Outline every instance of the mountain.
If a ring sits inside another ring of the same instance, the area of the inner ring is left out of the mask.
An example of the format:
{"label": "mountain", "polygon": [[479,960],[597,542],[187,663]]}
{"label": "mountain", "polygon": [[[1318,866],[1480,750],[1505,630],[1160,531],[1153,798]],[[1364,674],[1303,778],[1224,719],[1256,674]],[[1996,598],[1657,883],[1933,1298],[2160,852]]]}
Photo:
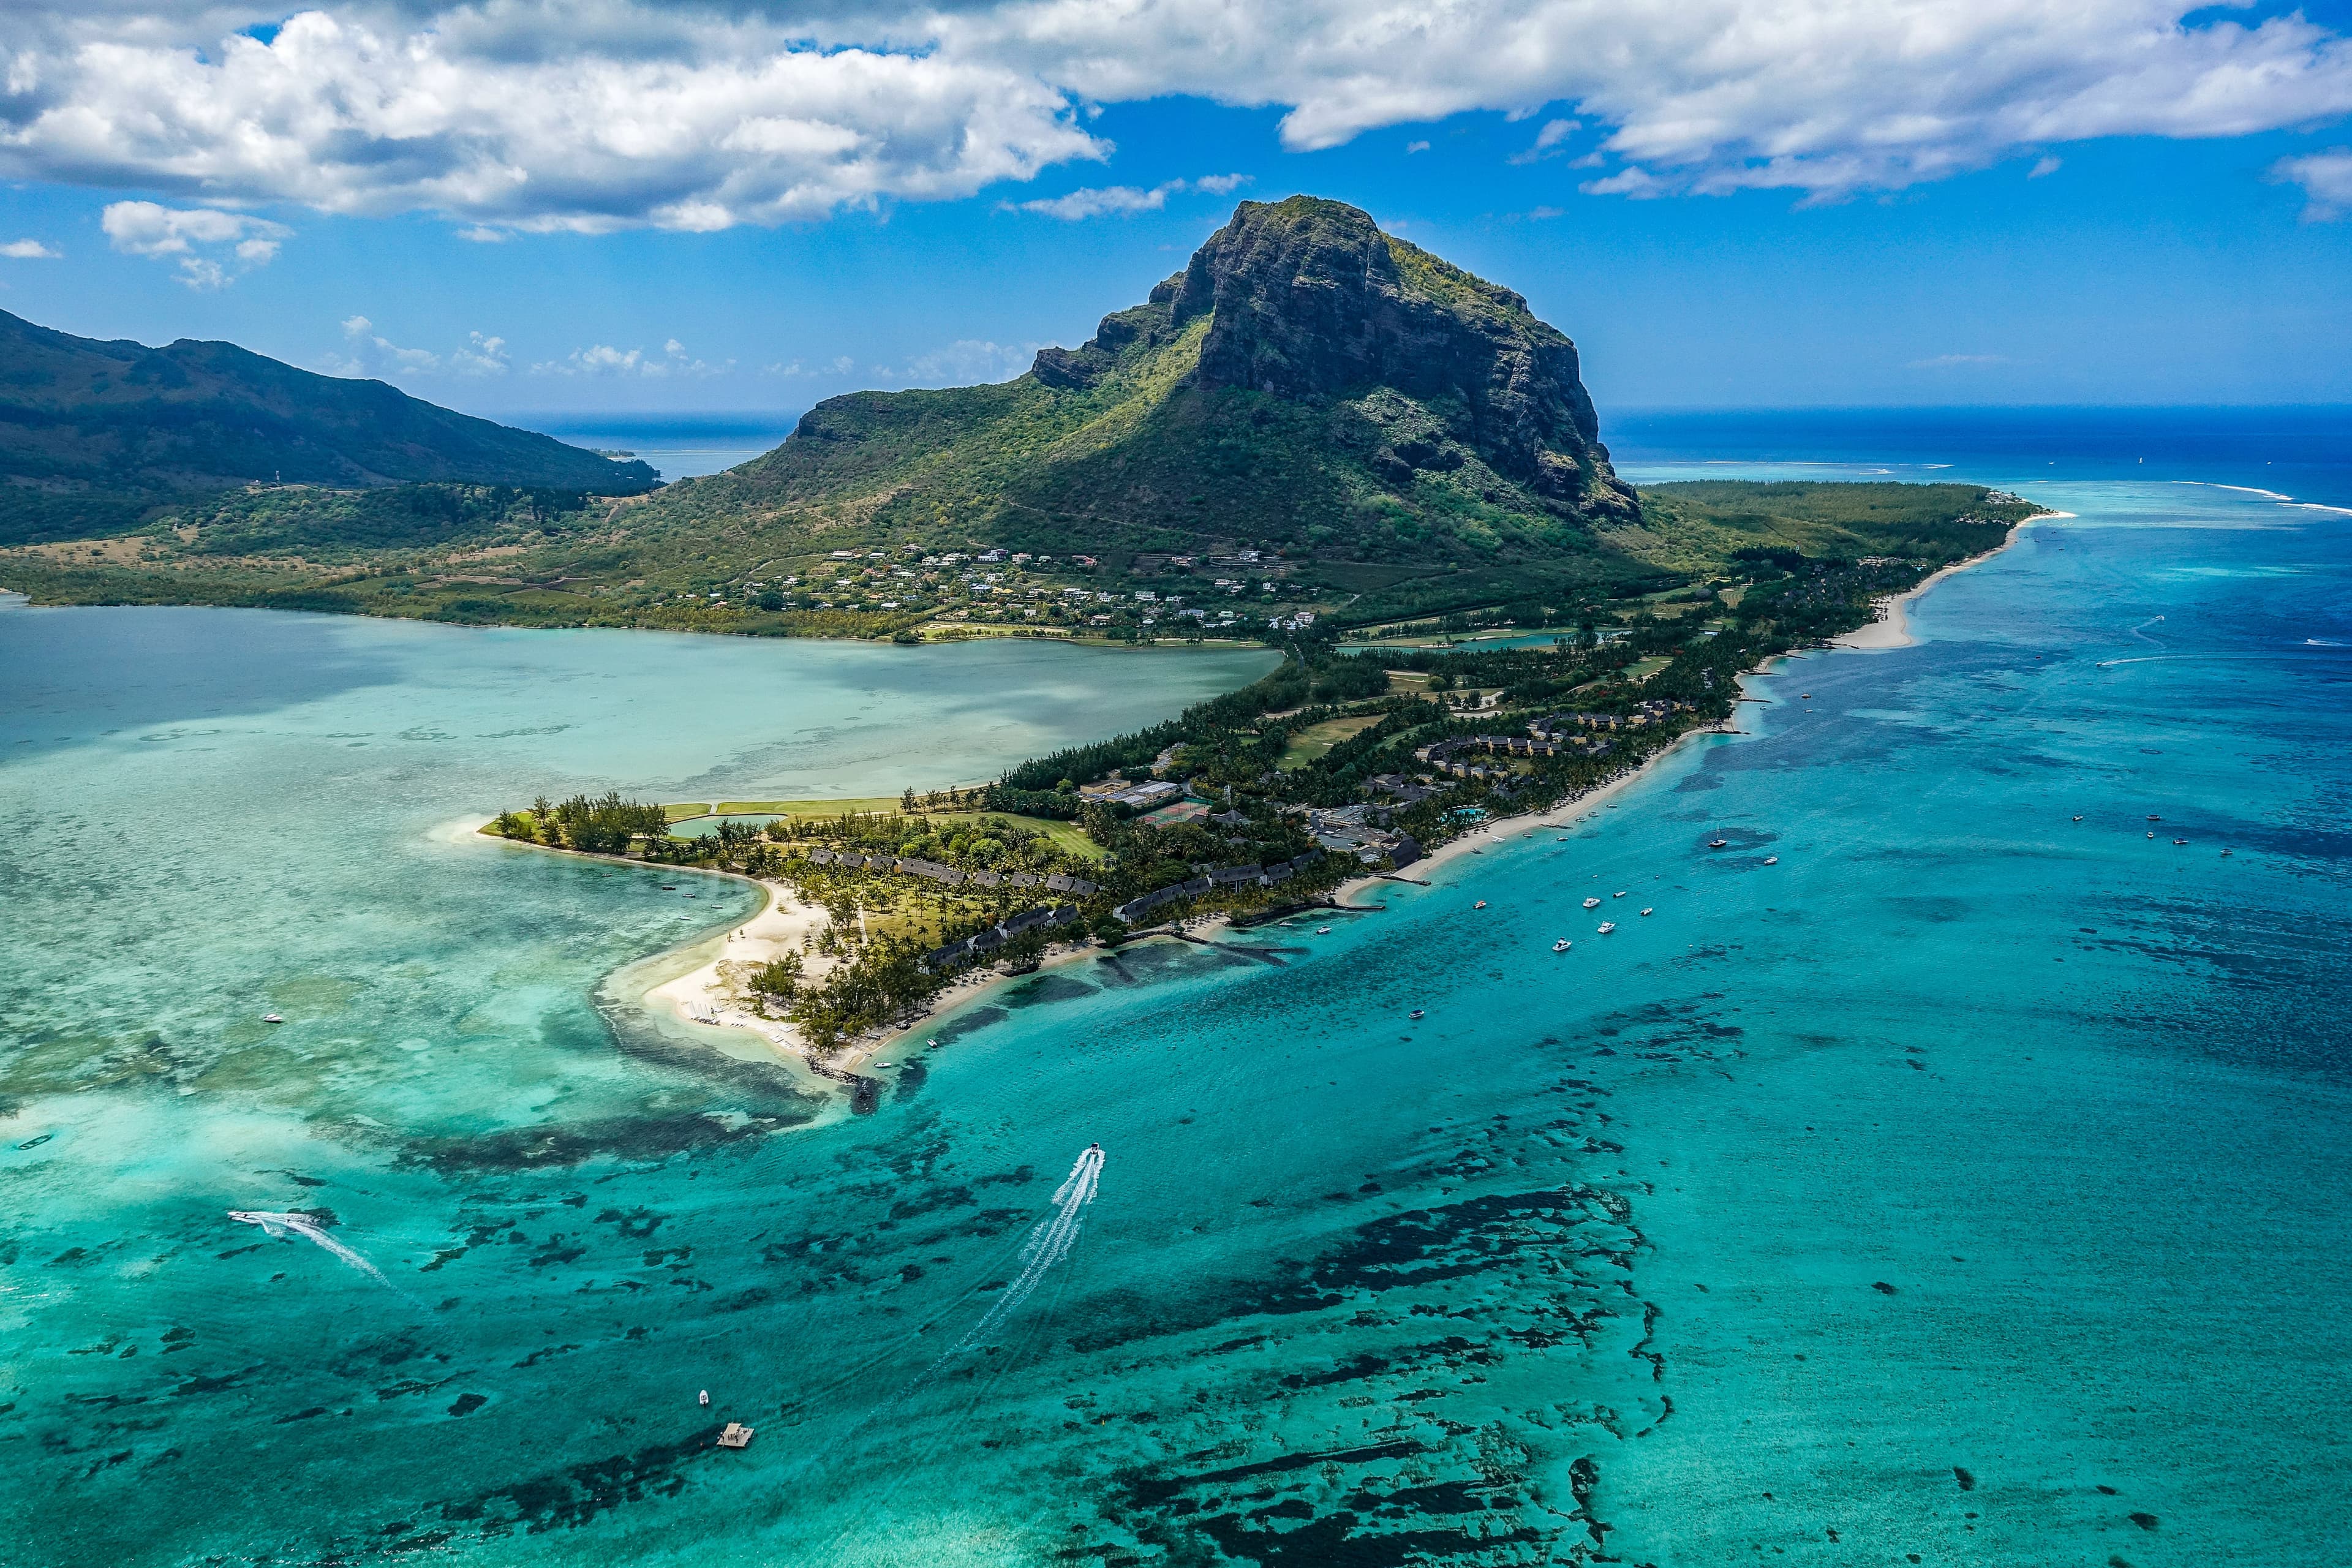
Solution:
{"label": "mountain", "polygon": [[[1996,545],[2030,506],[1972,486],[1708,484],[1633,490],[1614,474],[1570,340],[1530,313],[1523,298],[1382,232],[1363,211],[1328,199],[1243,205],[1186,264],[1076,347],[1041,350],[1027,374],[996,385],[836,396],[807,413],[783,445],[740,468],[619,500],[604,460],[415,403],[385,387],[314,378],[219,345],[94,344],[38,333],[87,431],[131,383],[150,482],[215,483],[226,471],[172,468],[169,375],[196,410],[219,409],[228,366],[240,391],[301,384],[257,421],[253,458],[296,447],[342,484],[467,472],[460,433],[597,466],[599,496],[443,482],[363,489],[255,485],[150,507],[106,540],[0,544],[0,584],[46,602],[247,604],[488,623],[917,638],[1002,633],[1120,638],[1286,635],[1412,621],[1570,626],[1599,615],[1683,615],[1794,562],[1890,558],[1939,563]],[[242,434],[212,414],[210,452]],[[299,413],[304,442],[265,440]]]}
{"label": "mountain", "polygon": [[455,413],[383,384],[311,374],[224,342],[182,340],[163,348],[74,337],[0,311],[0,543],[109,531],[129,526],[156,503],[193,492],[220,491],[259,479],[353,489],[425,481],[637,494],[658,484],[657,474],[641,462],[617,463],[549,437]]}
{"label": "mountain", "polygon": [[781,448],[728,474],[681,484],[633,513],[633,532],[734,517],[768,528],[856,529],[862,534],[950,531],[1024,550],[1105,552],[1244,546],[1292,549],[1334,562],[1486,564],[1591,554],[1596,528],[1634,521],[1640,503],[1612,469],[1570,339],[1530,313],[1524,299],[1381,231],[1360,209],[1302,195],[1275,204],[1244,203],[1180,272],[1151,289],[1146,302],[1107,317],[1080,348],[1042,350],[1027,374],[992,386],[842,395],[813,408]]}

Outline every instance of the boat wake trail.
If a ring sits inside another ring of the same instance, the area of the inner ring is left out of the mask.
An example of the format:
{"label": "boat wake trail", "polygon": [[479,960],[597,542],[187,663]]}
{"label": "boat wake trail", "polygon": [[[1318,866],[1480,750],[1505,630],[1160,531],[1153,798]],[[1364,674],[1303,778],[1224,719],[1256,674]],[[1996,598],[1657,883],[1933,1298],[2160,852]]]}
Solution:
{"label": "boat wake trail", "polygon": [[1066,1257],[1076,1242],[1087,1207],[1095,1196],[1105,1157],[1099,1146],[1088,1146],[1053,1196],[1054,1212],[1036,1226],[1021,1250],[1022,1269],[965,1337],[940,1358],[941,1363],[989,1338],[1034,1291],[1053,1268]]}
{"label": "boat wake trail", "polygon": [[257,1226],[271,1237],[280,1237],[289,1233],[308,1238],[353,1268],[392,1289],[392,1282],[362,1256],[330,1237],[311,1215],[298,1212],[227,1211],[227,1215],[232,1221]]}

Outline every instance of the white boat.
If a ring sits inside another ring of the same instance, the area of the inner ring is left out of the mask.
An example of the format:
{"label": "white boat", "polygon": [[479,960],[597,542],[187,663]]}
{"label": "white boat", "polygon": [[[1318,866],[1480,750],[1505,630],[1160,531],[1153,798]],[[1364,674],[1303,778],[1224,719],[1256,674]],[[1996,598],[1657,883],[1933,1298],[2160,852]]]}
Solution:
{"label": "white boat", "polygon": [[1327,926],[1317,928],[1315,934],[1318,935],[1326,935],[1330,934],[1332,928]]}
{"label": "white boat", "polygon": [[1767,866],[1776,865],[1778,862],[1778,856],[1773,856],[1764,858],[1766,859],[1761,863]]}
{"label": "white boat", "polygon": [[1647,917],[1653,913],[1652,908],[1644,908],[1640,911],[1640,915],[1643,917]]}
{"label": "white boat", "polygon": [[1558,952],[1569,951],[1571,945],[1570,942],[1567,939],[1559,939],[1552,945],[1552,951]]}
{"label": "white boat", "polygon": [[284,1021],[281,1016],[275,1013],[270,1013],[263,1016],[262,1021],[268,1024],[280,1024]]}
{"label": "white boat", "polygon": [[1709,847],[1717,849],[1727,847],[1727,840],[1721,838],[1717,838],[1709,842]]}
{"label": "white boat", "polygon": [[1611,896],[1615,899],[1621,899],[1627,896],[1625,890],[1619,890]]}
{"label": "white boat", "polygon": [[1609,934],[1616,929],[1615,921],[1603,921],[1598,929],[1599,934]]}
{"label": "white boat", "polygon": [[1583,902],[1583,908],[1591,909],[1599,907],[1601,900],[1598,897],[1588,897]]}

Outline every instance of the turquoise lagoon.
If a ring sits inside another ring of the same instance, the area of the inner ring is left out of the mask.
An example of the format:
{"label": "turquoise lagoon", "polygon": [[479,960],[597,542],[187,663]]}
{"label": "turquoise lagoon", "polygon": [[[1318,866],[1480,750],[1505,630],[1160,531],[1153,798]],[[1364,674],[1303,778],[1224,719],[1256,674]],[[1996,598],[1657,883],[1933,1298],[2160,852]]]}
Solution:
{"label": "turquoise lagoon", "polygon": [[[2352,518],[2211,487],[2072,479],[2028,489],[2067,512],[1920,602],[1916,648],[1804,657],[1756,681],[1740,735],[1690,747],[1568,831],[1504,834],[1365,913],[1084,959],[967,1005],[902,1057],[875,1115],[851,1118],[761,1065],[646,1031],[595,998],[604,975],[731,914],[731,892],[464,841],[444,826],[519,790],[625,784],[676,796],[880,792],[950,732],[934,679],[885,686],[787,755],[793,698],[752,710],[700,694],[835,650],[490,634],[165,611],[5,615],[6,1036],[0,1437],[9,1562],[1045,1563],[1736,1563],[2200,1565],[2342,1561],[2352,1552],[2347,996],[2352,796]],[[1067,728],[1115,727],[1249,668],[966,647],[1044,682],[1130,679]],[[230,1222],[227,1210],[320,1211],[380,1280],[300,1236]],[[1054,1194],[1094,1141],[1108,1155],[1090,1206]],[[742,1453],[709,1446],[721,1420],[757,1427]]]}

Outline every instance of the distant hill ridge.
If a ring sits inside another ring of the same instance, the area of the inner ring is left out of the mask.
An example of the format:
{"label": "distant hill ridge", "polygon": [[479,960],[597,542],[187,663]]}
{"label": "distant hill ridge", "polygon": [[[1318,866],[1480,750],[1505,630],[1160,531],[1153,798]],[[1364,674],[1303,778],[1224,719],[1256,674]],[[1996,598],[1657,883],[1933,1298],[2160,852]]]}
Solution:
{"label": "distant hill ridge", "polygon": [[119,528],[161,500],[266,479],[358,489],[417,481],[534,487],[629,495],[655,488],[659,476],[643,462],[615,462],[549,437],[444,409],[383,383],[318,375],[225,342],[182,340],[164,347],[72,337],[0,310],[0,542]]}
{"label": "distant hill ridge", "polygon": [[638,530],[740,520],[768,527],[898,531],[950,523],[957,533],[1037,550],[1183,548],[1222,542],[1307,547],[1322,559],[1470,564],[1546,560],[1593,551],[1595,527],[1634,521],[1640,504],[1612,469],[1571,340],[1528,311],[1525,300],[1381,231],[1366,212],[1335,201],[1299,195],[1276,204],[1247,203],[1142,304],[1108,316],[1085,345],[1041,351],[1030,372],[1006,384],[947,390],[853,394],[819,404],[778,450],[727,474],[677,485],[637,512]]}

